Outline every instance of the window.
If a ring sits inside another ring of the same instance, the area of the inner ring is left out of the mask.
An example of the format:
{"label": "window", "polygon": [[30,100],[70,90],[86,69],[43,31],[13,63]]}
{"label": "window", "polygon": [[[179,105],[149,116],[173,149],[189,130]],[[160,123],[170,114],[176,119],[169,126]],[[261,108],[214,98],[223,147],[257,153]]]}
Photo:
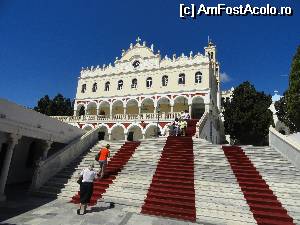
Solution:
{"label": "window", "polygon": [[185,74],[179,74],[178,84],[185,84]]}
{"label": "window", "polygon": [[97,83],[94,83],[92,88],[92,92],[96,92],[97,90]]}
{"label": "window", "polygon": [[150,77],[148,77],[146,81],[146,87],[148,87],[148,88],[152,87],[152,78]]}
{"label": "window", "polygon": [[105,84],[105,88],[104,91],[109,91],[110,86],[110,82],[106,82]]}
{"label": "window", "polygon": [[196,72],[195,75],[195,81],[196,85],[197,83],[201,83],[202,81],[202,73],[200,72]]}
{"label": "window", "polygon": [[117,90],[122,90],[123,86],[123,80],[119,80],[118,82],[118,86]]}
{"label": "window", "polygon": [[164,75],[162,78],[162,86],[167,86],[168,82],[168,76]]}
{"label": "window", "polygon": [[133,65],[134,68],[137,68],[140,64],[141,63],[137,60],[135,60],[132,65]]}
{"label": "window", "polygon": [[132,80],[131,88],[137,88],[137,79],[135,78],[133,79]]}
{"label": "window", "polygon": [[85,93],[86,89],[86,84],[83,84],[81,89],[81,93]]}

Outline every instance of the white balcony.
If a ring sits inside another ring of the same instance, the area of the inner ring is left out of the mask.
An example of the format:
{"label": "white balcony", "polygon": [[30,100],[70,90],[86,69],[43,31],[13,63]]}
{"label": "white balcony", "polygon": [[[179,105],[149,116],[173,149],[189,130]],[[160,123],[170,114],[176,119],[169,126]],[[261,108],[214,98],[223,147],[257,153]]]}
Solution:
{"label": "white balcony", "polygon": [[157,121],[158,119],[163,122],[168,122],[173,121],[176,117],[180,118],[180,112],[167,113],[161,112],[163,113],[152,113],[130,114],[116,114],[112,116],[95,115],[75,116],[53,116],[53,118],[55,118],[63,122],[69,123],[82,122],[133,122],[144,121],[146,122]]}

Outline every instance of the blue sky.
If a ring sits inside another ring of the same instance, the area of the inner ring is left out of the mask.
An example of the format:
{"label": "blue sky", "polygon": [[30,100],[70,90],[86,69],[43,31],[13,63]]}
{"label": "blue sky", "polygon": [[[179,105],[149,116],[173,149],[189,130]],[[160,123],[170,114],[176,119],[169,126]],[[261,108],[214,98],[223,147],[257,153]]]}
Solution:
{"label": "blue sky", "polygon": [[[58,92],[69,98],[74,98],[79,74],[81,67],[106,64],[114,61],[116,56],[120,57],[122,49],[128,49],[130,42],[134,42],[138,35],[149,44],[153,43],[155,50],[160,50],[162,55],[175,53],[179,55],[183,52],[187,55],[190,51],[203,53],[203,48],[207,43],[208,34],[218,47],[218,59],[221,64],[221,71],[229,76],[229,80],[221,85],[223,90],[237,85],[246,80],[252,82],[258,90],[272,93],[275,88],[281,93],[287,88],[289,71],[292,58],[300,41],[300,2],[296,0],[258,0],[254,1],[240,0],[221,1],[209,0],[179,1],[175,0],[163,1],[156,0],[148,1],[129,0],[125,1],[79,0],[25,0],[0,0],[0,97],[8,99],[22,105],[33,107],[39,98],[47,94],[53,97]],[[264,5],[268,3],[277,6],[291,6],[294,11],[294,15],[290,17],[237,16],[200,16],[196,20],[190,19],[184,20],[179,18],[179,3],[207,4],[212,7],[218,3],[224,3],[234,6],[249,3],[256,6]]]}

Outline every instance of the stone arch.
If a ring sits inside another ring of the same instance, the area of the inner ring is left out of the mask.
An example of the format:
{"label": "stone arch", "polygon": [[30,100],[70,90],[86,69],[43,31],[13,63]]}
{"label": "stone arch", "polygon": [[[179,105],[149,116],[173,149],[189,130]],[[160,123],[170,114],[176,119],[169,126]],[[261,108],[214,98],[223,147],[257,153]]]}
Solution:
{"label": "stone arch", "polygon": [[162,133],[162,129],[160,125],[158,125],[158,127],[157,126],[157,124],[153,123],[151,123],[147,125],[144,131],[145,133],[145,138],[152,138],[157,137],[157,128],[158,128],[158,133],[159,131],[161,135]]}
{"label": "stone arch", "polygon": [[113,102],[112,105],[112,116],[113,116],[117,114],[124,114],[124,105],[122,101],[121,100],[117,100]]}
{"label": "stone arch", "polygon": [[98,135],[98,139],[101,140],[107,140],[108,142],[109,138],[108,132],[109,130],[109,126],[106,124],[99,124],[98,127],[99,128]]}
{"label": "stone arch", "polygon": [[146,98],[142,100],[141,105],[141,113],[154,113],[154,100],[150,98]]}
{"label": "stone arch", "polygon": [[174,100],[174,106],[173,111],[175,112],[179,112],[183,111],[188,110],[188,98],[185,96],[179,95],[181,96],[176,96]]}
{"label": "stone arch", "polygon": [[125,135],[126,127],[125,129],[124,125],[120,124],[116,124],[111,128],[110,133],[111,131],[111,140],[123,140],[125,139]]}
{"label": "stone arch", "polygon": [[86,115],[96,115],[97,113],[97,103],[95,102],[89,102],[87,106]]}
{"label": "stone arch", "polygon": [[160,111],[160,112],[164,112],[167,113],[171,112],[171,101],[168,97],[164,96],[162,97],[160,97],[157,102],[158,107],[159,105]]}
{"label": "stone arch", "polygon": [[131,99],[127,101],[126,106],[126,114],[139,114],[138,101],[135,99]]}
{"label": "stone arch", "polygon": [[205,108],[204,99],[202,97],[198,96],[194,96],[192,99],[192,103],[191,108],[192,106],[191,113],[191,117],[195,119],[200,119],[204,113],[205,112]]}
{"label": "stone arch", "polygon": [[94,129],[93,125],[89,124],[86,124],[81,128],[86,131],[90,131],[90,130]]}
{"label": "stone arch", "polygon": [[99,115],[101,115],[105,117],[109,117],[110,115],[110,103],[107,101],[101,101],[101,103],[99,105]]}
{"label": "stone arch", "polygon": [[77,105],[76,114],[76,116],[84,116],[85,114],[85,105],[81,103]]}
{"label": "stone arch", "polygon": [[140,125],[136,124],[132,124],[127,128],[128,132],[128,138],[129,140],[132,132],[132,140],[135,141],[142,139],[143,137],[142,131],[143,129]]}

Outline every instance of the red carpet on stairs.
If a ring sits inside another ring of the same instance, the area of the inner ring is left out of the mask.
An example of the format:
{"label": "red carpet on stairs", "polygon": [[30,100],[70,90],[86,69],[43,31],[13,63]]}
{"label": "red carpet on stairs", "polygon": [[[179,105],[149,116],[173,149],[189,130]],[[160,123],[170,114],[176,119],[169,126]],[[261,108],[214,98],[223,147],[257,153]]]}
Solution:
{"label": "red carpet on stairs", "polygon": [[[138,146],[140,145],[140,142],[135,142],[131,141],[133,142],[125,142],[125,143],[111,159],[108,163],[104,177],[101,179],[97,179],[94,183],[94,188],[92,197],[90,203],[90,205],[94,205],[98,202],[96,201],[101,198],[103,193],[105,193],[107,188],[109,187],[109,185],[113,183],[113,181],[126,164],[133,154]],[[76,204],[80,203],[79,194],[79,193],[72,197],[72,198],[71,202]]]}
{"label": "red carpet on stairs", "polygon": [[199,120],[200,119],[190,119],[189,121],[188,119],[186,131],[186,136],[194,136],[196,131],[196,125]]}
{"label": "red carpet on stairs", "polygon": [[164,147],[160,160],[158,163],[156,171],[153,177],[152,182],[148,191],[147,196],[142,207],[141,213],[159,216],[163,216],[192,221],[196,220],[195,198],[194,181],[194,166],[193,143],[191,137],[177,137],[169,136]]}
{"label": "red carpet on stairs", "polygon": [[237,146],[222,146],[223,150],[236,177],[240,187],[258,225],[290,225],[294,224],[292,218],[288,215],[286,210],[266,183],[265,181],[256,169],[250,160],[241,148]]}

